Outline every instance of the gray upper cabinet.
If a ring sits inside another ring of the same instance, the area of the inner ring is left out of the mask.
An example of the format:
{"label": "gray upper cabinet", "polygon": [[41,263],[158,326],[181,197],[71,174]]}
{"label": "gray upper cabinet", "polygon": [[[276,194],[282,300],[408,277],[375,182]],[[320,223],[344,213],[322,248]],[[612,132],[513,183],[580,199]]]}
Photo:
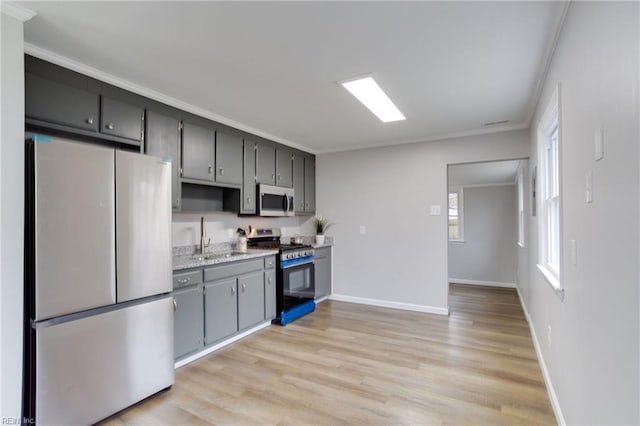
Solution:
{"label": "gray upper cabinet", "polygon": [[265,319],[269,320],[275,318],[276,314],[276,273],[275,269],[265,270],[264,282],[265,312]]}
{"label": "gray upper cabinet", "polygon": [[190,179],[213,183],[215,177],[214,173],[215,161],[215,134],[214,130],[196,125],[188,122],[184,122],[182,130],[182,177],[185,179]]}
{"label": "gray upper cabinet", "polygon": [[265,320],[265,313],[264,276],[262,271],[249,274],[238,278],[238,329],[242,330]]}
{"label": "gray upper cabinet", "polygon": [[243,142],[241,138],[218,131],[216,133],[216,146],[215,150],[216,168],[216,182],[229,184],[240,185],[243,183]]}
{"label": "gray upper cabinet", "polygon": [[171,180],[172,194],[172,208],[177,210],[180,206],[180,196],[179,169],[180,161],[179,154],[180,138],[179,119],[167,116],[151,111],[147,111],[146,115],[145,150],[146,154],[162,158],[171,162],[172,168]]}
{"label": "gray upper cabinet", "polygon": [[32,74],[25,73],[25,115],[27,120],[31,119],[93,132],[97,132],[99,123],[99,95],[89,91],[67,85]]}
{"label": "gray upper cabinet", "polygon": [[142,108],[102,96],[101,123],[100,131],[105,134],[116,136],[137,141],[142,140],[142,135],[144,112]]}
{"label": "gray upper cabinet", "polygon": [[293,186],[293,166],[292,157],[293,155],[291,150],[283,147],[278,147],[276,150],[276,186],[291,187]]}
{"label": "gray upper cabinet", "polygon": [[242,192],[241,213],[246,214],[256,214],[256,166],[255,143],[250,140],[246,139],[244,140],[243,161],[243,183]]}
{"label": "gray upper cabinet", "polygon": [[293,161],[293,185],[294,191],[295,213],[298,214],[305,214],[305,200],[304,193],[305,195],[304,187],[305,183],[304,179],[305,175],[304,164],[305,158],[300,154],[295,154]]}
{"label": "gray upper cabinet", "polygon": [[175,358],[178,359],[195,352],[203,347],[203,328],[204,324],[203,309],[202,286],[198,286],[181,290],[174,292],[174,305],[175,309],[174,322],[174,336]]}
{"label": "gray upper cabinet", "polygon": [[205,344],[209,345],[235,333],[238,329],[237,281],[235,277],[227,279],[205,284],[204,306],[205,310]]}
{"label": "gray upper cabinet", "polygon": [[315,213],[316,207],[316,192],[315,181],[316,183],[315,158],[313,157],[305,157],[304,161],[305,177],[304,182],[304,186],[305,212],[310,213]]}
{"label": "gray upper cabinet", "polygon": [[263,184],[276,185],[276,180],[275,170],[276,164],[276,151],[274,145],[264,142],[258,142],[256,146],[255,157],[256,155],[256,183]]}

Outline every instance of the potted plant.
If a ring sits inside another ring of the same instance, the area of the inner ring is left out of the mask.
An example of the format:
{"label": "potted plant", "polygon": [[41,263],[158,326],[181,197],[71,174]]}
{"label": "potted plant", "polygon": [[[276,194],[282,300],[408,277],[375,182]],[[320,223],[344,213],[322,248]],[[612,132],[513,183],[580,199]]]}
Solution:
{"label": "potted plant", "polygon": [[316,232],[316,244],[324,244],[325,236],[324,234],[327,229],[333,225],[327,218],[321,215],[316,215],[313,219],[313,224],[315,228]]}

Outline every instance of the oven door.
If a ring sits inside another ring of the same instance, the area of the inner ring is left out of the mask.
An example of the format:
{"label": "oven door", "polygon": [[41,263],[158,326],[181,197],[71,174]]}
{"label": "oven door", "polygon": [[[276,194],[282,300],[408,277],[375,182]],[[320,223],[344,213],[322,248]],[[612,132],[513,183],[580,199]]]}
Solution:
{"label": "oven door", "polygon": [[315,273],[313,258],[309,261],[304,263],[299,263],[289,266],[283,267],[282,271],[283,281],[282,279],[284,297],[293,298],[314,298],[315,294],[315,281],[314,277]]}

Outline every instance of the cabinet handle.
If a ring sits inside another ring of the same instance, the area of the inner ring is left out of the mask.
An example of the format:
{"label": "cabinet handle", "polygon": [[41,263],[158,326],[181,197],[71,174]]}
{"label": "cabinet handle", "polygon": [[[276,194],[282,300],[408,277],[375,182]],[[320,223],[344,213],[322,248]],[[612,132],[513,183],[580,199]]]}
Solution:
{"label": "cabinet handle", "polygon": [[273,266],[273,262],[271,261],[269,261],[268,264],[268,266]]}
{"label": "cabinet handle", "polygon": [[221,168],[219,170],[220,175],[222,176],[224,174],[224,170],[225,169]]}
{"label": "cabinet handle", "polygon": [[114,129],[114,124],[112,123],[110,123],[106,125],[107,129],[112,130]]}
{"label": "cabinet handle", "polygon": [[183,279],[179,279],[176,281],[180,284],[185,284],[189,282],[190,281],[190,277],[188,277]]}
{"label": "cabinet handle", "polygon": [[213,169],[212,165],[209,165],[208,168],[208,174],[212,174],[213,170]]}
{"label": "cabinet handle", "polygon": [[87,119],[86,118],[86,123],[90,124],[94,124],[94,119],[95,118],[91,117]]}
{"label": "cabinet handle", "polygon": [[236,290],[235,287],[231,287],[231,294],[234,295],[236,294]]}
{"label": "cabinet handle", "polygon": [[271,285],[272,280],[271,280],[270,276],[267,280],[269,285]]}
{"label": "cabinet handle", "polygon": [[272,174],[271,177],[272,180],[275,180],[275,174]]}
{"label": "cabinet handle", "polygon": [[179,208],[180,204],[180,200],[178,197],[176,200],[176,204]]}
{"label": "cabinet handle", "polygon": [[173,300],[173,307],[174,313],[177,309],[177,302],[175,298]]}
{"label": "cabinet handle", "polygon": [[242,286],[242,291],[245,292],[246,288],[246,284],[243,283]]}
{"label": "cabinet handle", "polygon": [[251,204],[251,197],[247,197],[247,203],[250,204]]}

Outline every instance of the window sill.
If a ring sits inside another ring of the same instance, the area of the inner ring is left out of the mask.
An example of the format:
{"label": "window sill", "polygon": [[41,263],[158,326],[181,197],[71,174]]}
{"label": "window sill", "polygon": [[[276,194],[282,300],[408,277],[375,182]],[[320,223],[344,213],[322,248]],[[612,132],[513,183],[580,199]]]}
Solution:
{"label": "window sill", "polygon": [[448,240],[448,243],[451,244],[464,244],[467,242],[464,240]]}
{"label": "window sill", "polygon": [[550,271],[548,267],[537,263],[537,267],[542,274],[546,281],[553,289],[556,294],[562,302],[564,299],[564,290],[561,286],[560,281],[557,276]]}

